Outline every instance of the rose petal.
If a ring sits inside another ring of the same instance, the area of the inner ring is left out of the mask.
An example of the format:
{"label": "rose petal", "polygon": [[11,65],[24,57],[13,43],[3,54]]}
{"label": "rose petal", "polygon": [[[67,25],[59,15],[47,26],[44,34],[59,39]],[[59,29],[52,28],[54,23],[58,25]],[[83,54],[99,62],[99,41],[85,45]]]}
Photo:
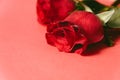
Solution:
{"label": "rose petal", "polygon": [[74,44],[71,50],[71,52],[74,52],[80,54],[84,52],[88,45],[88,41],[86,37],[84,35],[80,34],[79,34],[78,38],[79,37],[78,39]]}
{"label": "rose petal", "polygon": [[104,35],[103,34],[103,28],[102,23],[98,17],[96,16],[95,15],[95,14],[89,12],[83,11],[76,11],[72,13],[63,21],[68,21],[77,25],[83,30],[84,35],[88,38],[89,42],[89,44],[98,42],[99,41],[102,39],[103,39]]}
{"label": "rose petal", "polygon": [[[58,48],[59,51],[70,52],[76,52],[80,54],[81,53],[86,49],[87,45],[87,39],[84,35],[84,34],[81,33],[81,29],[76,25],[73,24],[69,22],[57,22],[59,23],[55,23],[52,25],[47,27],[49,32],[46,33],[46,37],[48,44],[50,44]],[[77,47],[78,45],[82,45],[81,47]],[[50,27],[52,28],[49,28]],[[49,35],[51,36],[48,36]]]}
{"label": "rose petal", "polygon": [[72,12],[75,8],[75,3],[71,0],[37,0],[37,10],[38,20],[41,24],[45,24],[46,25],[52,22],[54,22],[62,20],[67,16],[68,16],[70,12]]}

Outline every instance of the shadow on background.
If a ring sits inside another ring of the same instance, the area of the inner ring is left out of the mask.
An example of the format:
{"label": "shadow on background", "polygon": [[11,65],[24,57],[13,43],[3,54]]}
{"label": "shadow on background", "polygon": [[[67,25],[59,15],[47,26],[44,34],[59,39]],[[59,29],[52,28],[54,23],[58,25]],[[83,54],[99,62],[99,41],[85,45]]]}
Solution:
{"label": "shadow on background", "polygon": [[120,38],[120,29],[113,29],[112,32],[111,30],[109,35],[112,37],[113,42],[114,40],[114,45],[112,46],[107,46],[104,42],[104,40],[98,43],[93,44],[88,46],[87,50],[83,53],[80,55],[85,56],[89,56],[96,55],[100,54],[101,50],[112,47],[114,47]]}

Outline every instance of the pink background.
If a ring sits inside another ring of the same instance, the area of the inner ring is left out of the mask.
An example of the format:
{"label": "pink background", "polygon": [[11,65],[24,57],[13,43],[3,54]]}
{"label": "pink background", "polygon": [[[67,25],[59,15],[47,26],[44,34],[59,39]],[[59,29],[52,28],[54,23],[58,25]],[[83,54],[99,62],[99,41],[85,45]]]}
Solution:
{"label": "pink background", "polygon": [[0,0],[0,80],[120,80],[120,41],[119,37],[116,41],[116,45],[113,47],[102,47],[102,45],[96,46],[90,50],[89,49],[86,53],[92,54],[90,55],[86,55],[82,56],[77,54],[71,54],[58,52],[58,50],[54,47],[47,45],[44,35],[46,31],[45,27],[41,26],[37,21],[36,12],[36,0]]}

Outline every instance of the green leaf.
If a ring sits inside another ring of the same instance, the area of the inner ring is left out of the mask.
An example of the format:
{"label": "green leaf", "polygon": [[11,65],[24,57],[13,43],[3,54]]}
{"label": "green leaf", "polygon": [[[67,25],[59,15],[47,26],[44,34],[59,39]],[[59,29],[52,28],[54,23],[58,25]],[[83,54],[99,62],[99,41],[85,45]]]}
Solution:
{"label": "green leaf", "polygon": [[104,25],[104,43],[108,46],[110,46],[108,47],[114,46],[114,41],[112,40],[112,36],[110,35],[111,29],[110,31],[111,27],[110,29],[107,25]]}
{"label": "green leaf", "polygon": [[83,3],[82,2],[83,7],[84,5],[85,11],[92,12],[93,13],[92,9]]}
{"label": "green leaf", "polygon": [[115,12],[115,11],[116,10],[112,9],[109,11],[102,12],[96,15],[102,20],[104,24],[108,22],[111,18]]}
{"label": "green leaf", "polygon": [[107,25],[112,28],[120,28],[120,8],[115,8],[115,12],[112,16],[110,20],[108,21]]}
{"label": "green leaf", "polygon": [[99,3],[95,0],[83,0],[83,3],[90,7],[95,14],[96,14],[104,10],[107,6],[105,6]]}
{"label": "green leaf", "polygon": [[76,9],[79,10],[84,10],[89,12],[93,12],[92,9],[83,3],[81,2],[77,2],[76,5]]}
{"label": "green leaf", "polygon": [[76,9],[79,10],[85,10],[84,6],[80,3],[82,2],[78,2],[77,4],[76,2]]}

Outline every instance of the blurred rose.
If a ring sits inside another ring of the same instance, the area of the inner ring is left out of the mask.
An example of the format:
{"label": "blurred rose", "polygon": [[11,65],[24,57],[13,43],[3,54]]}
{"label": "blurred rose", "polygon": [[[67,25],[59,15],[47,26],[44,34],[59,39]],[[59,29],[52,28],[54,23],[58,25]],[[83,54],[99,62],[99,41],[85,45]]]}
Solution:
{"label": "blurred rose", "polygon": [[67,16],[68,16],[70,12],[72,12],[75,8],[75,4],[74,6],[75,3],[71,0],[38,0],[37,3],[37,9],[38,21],[43,24],[50,24],[48,23],[58,21],[63,19]]}
{"label": "blurred rose", "polygon": [[47,39],[47,43],[58,48],[60,52],[61,51],[68,52],[73,52],[81,54],[79,53],[81,53],[86,49],[87,45],[87,39],[81,31],[81,30],[78,26],[73,24],[69,22],[57,22],[59,23],[54,23],[50,24],[47,28],[46,39]]}
{"label": "blurred rose", "polygon": [[104,36],[103,33],[103,28],[102,23],[96,15],[95,17],[95,14],[89,12],[83,11],[76,11],[72,13],[64,20],[67,21],[68,21],[77,25],[82,29],[85,36],[87,37],[89,44],[98,42],[98,41],[102,40]]}

